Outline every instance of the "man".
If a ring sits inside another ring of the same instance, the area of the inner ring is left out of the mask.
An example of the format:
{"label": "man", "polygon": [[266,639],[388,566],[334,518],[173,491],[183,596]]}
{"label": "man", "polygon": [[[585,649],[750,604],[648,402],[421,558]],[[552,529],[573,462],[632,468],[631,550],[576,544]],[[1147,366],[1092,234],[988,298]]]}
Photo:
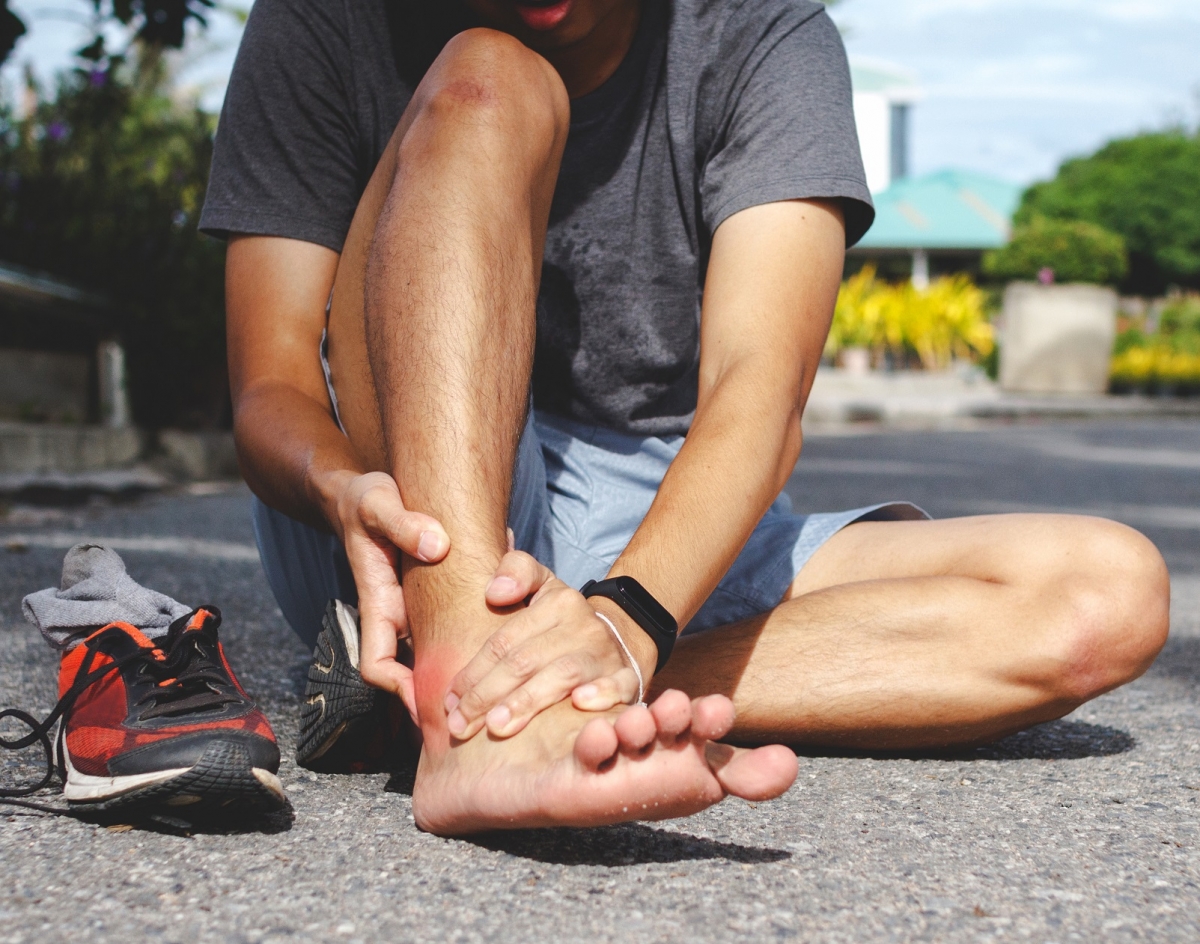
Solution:
{"label": "man", "polygon": [[[257,0],[226,99],[203,227],[228,235],[229,349],[239,455],[252,490],[263,564],[289,623],[314,643],[326,598],[359,602],[361,645],[344,605],[331,609],[311,679],[350,659],[366,681],[401,698],[423,736],[412,809],[420,827],[447,834],[499,827],[600,823],[688,815],[731,793],[758,799],[780,795],[796,777],[796,757],[784,747],[735,748],[719,742],[839,744],[864,748],[920,747],[986,740],[1055,717],[1143,672],[1166,637],[1168,580],[1160,555],[1141,535],[1108,521],[1056,516],[1006,516],[934,522],[904,503],[806,518],[777,499],[801,451],[800,416],[817,367],[842,272],[844,248],[863,234],[872,217],[853,128],[847,70],[838,35],[819,5],[798,0],[469,0],[465,3]],[[310,695],[325,752],[360,715],[343,679]]]}

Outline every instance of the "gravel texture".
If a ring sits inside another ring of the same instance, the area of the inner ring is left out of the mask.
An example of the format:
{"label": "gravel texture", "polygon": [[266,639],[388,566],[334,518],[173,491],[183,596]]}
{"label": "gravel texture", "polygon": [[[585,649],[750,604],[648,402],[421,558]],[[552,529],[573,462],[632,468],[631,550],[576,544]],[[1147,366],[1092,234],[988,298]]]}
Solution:
{"label": "gravel texture", "polygon": [[[1024,508],[1088,510],[1139,525],[1164,551],[1173,574],[1172,638],[1146,677],[1070,715],[985,748],[943,756],[867,757],[804,755],[797,785],[780,801],[756,805],[734,799],[685,821],[589,830],[549,830],[445,840],[417,832],[410,817],[411,773],[347,777],[309,774],[291,762],[307,654],[285,628],[256,562],[144,552],[124,554],[135,578],[191,603],[217,603],[227,618],[222,631],[233,665],[274,722],[285,757],[281,772],[293,809],[251,828],[191,834],[101,827],[30,812],[0,810],[0,942],[105,941],[652,941],[767,940],[840,941],[1194,941],[1200,938],[1200,831],[1196,825],[1200,793],[1200,423],[1141,422],[992,428],[973,432],[857,434],[810,439],[789,490],[801,506],[823,511],[893,497],[911,498],[937,515]],[[11,535],[155,536],[252,544],[245,488],[219,486],[114,503],[62,508],[12,507],[0,522],[0,703],[46,712],[55,698],[55,657],[19,616],[22,594],[57,582],[62,551],[12,540]],[[0,758],[3,779],[29,774],[31,756]]]}

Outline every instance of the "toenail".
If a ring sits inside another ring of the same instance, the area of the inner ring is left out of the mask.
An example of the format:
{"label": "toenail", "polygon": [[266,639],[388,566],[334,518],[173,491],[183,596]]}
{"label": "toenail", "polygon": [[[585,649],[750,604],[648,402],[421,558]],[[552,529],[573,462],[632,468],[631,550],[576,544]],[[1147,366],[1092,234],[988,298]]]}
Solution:
{"label": "toenail", "polygon": [[599,693],[598,687],[594,684],[587,684],[577,688],[576,693],[581,700],[590,700],[596,697]]}
{"label": "toenail", "polygon": [[457,736],[463,733],[467,727],[467,723],[465,717],[456,709],[450,713],[448,720],[448,727],[451,733]]}
{"label": "toenail", "polygon": [[444,703],[447,713],[452,712],[458,706],[460,699],[453,691],[448,691],[445,697]]}
{"label": "toenail", "polygon": [[506,705],[495,706],[488,714],[487,719],[489,726],[503,729],[510,722],[512,717],[510,709]]}

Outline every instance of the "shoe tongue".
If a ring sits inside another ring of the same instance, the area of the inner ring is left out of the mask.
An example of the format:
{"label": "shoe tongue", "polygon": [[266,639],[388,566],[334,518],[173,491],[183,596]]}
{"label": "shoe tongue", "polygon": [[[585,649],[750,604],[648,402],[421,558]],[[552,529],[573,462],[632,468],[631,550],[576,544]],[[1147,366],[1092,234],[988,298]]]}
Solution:
{"label": "shoe tongue", "polygon": [[202,606],[174,621],[169,628],[166,636],[158,640],[163,651],[170,651],[180,637],[185,633],[195,631],[200,632],[211,641],[216,642],[216,631],[221,619],[219,610],[214,607]]}

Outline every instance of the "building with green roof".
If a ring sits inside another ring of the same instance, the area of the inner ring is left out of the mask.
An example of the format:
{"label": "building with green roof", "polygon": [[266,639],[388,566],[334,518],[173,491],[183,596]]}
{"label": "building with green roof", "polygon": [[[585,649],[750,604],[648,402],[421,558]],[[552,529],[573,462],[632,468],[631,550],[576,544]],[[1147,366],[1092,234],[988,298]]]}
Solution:
{"label": "building with green roof", "polygon": [[927,285],[931,272],[977,271],[983,252],[1003,245],[1009,240],[1011,219],[1020,198],[1021,187],[974,171],[945,170],[917,178],[909,177],[910,112],[922,96],[916,76],[898,65],[881,61],[857,58],[851,62],[855,117],[867,181],[875,200],[877,216],[873,227],[851,252],[848,264],[853,269],[873,260],[889,278],[910,275],[917,286]]}
{"label": "building with green roof", "polygon": [[984,251],[1002,246],[1009,240],[1012,215],[1017,207],[1022,190],[1020,186],[977,172],[954,170],[945,170],[921,177],[900,179],[874,197],[877,213],[874,225],[851,253],[856,260],[871,258],[894,264],[901,259],[910,260],[913,282],[918,285],[928,284],[931,266],[938,271],[975,270]]}

